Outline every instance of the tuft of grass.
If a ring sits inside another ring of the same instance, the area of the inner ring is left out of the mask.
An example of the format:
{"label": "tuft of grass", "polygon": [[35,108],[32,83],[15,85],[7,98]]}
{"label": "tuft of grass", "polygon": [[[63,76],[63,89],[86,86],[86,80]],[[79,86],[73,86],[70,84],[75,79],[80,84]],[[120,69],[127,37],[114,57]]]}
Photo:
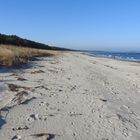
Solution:
{"label": "tuft of grass", "polygon": [[29,90],[30,88],[31,87],[27,87],[13,84],[7,84],[10,90],[14,92],[19,90],[21,88],[25,90]]}
{"label": "tuft of grass", "polygon": [[34,57],[38,57],[51,56],[57,55],[62,53],[62,51],[46,50],[36,49],[32,48],[22,47],[18,46],[20,47],[9,45],[0,45],[0,65],[5,66],[15,66],[21,64],[26,63]]}
{"label": "tuft of grass", "polygon": [[18,86],[14,84],[8,84],[9,89],[12,91],[17,91]]}

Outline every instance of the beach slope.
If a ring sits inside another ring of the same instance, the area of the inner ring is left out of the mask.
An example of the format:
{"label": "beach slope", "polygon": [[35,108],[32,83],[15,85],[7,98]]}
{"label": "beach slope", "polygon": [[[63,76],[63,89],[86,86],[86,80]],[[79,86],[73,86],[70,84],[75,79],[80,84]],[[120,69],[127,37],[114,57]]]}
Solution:
{"label": "beach slope", "polygon": [[81,53],[69,52],[57,56],[40,58],[39,58],[20,69],[4,68],[0,68],[0,140],[14,140],[18,139],[25,140],[52,140],[50,139],[59,140],[140,140],[140,63],[119,61],[105,58],[92,57]]}

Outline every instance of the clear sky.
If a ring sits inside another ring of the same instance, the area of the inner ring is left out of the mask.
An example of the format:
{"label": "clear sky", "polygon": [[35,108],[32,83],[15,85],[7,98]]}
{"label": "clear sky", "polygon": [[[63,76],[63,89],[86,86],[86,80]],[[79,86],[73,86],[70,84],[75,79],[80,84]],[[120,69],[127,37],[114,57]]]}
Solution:
{"label": "clear sky", "polygon": [[30,39],[52,45],[63,47],[79,49],[105,50],[138,51],[140,51],[140,0],[0,0],[0,32],[6,34],[15,34],[24,38]]}

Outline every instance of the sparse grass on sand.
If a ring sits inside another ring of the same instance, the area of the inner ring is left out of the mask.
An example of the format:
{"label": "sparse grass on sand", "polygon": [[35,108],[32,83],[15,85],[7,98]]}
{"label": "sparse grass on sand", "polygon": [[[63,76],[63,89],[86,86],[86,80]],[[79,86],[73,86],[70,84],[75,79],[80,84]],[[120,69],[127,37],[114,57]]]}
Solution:
{"label": "sparse grass on sand", "polygon": [[30,60],[32,59],[30,58],[37,57],[50,56],[57,55],[62,53],[62,51],[46,50],[37,49],[31,48],[20,47],[8,45],[0,45],[0,65],[3,66],[15,66],[21,64],[26,63]]}

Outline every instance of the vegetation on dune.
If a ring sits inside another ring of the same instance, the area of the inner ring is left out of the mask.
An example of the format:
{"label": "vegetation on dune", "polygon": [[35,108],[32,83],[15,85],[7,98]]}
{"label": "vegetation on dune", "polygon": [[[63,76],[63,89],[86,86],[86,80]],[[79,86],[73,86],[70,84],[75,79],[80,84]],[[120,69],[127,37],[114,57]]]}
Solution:
{"label": "vegetation on dune", "polygon": [[56,55],[61,53],[61,51],[51,50],[44,50],[31,48],[21,47],[20,45],[20,47],[9,45],[0,45],[0,65],[5,66],[15,66],[21,64],[26,63],[34,57],[45,56],[51,56]]}
{"label": "vegetation on dune", "polygon": [[61,53],[61,51],[66,51],[69,49],[54,47],[44,44],[29,40],[21,38],[15,35],[8,35],[0,34],[0,65],[3,66],[13,66],[18,65],[24,63],[26,63],[34,57],[45,56],[49,56],[56,55]]}

